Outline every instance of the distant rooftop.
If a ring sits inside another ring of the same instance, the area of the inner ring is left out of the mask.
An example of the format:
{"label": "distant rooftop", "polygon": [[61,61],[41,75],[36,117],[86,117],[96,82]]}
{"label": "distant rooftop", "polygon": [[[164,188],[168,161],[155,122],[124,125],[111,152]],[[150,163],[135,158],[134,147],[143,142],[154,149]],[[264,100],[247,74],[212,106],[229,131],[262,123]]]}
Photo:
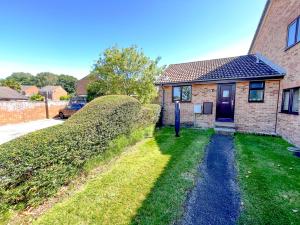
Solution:
{"label": "distant rooftop", "polygon": [[21,94],[15,90],[12,89],[8,87],[0,86],[0,100],[25,100],[29,99],[25,96]]}

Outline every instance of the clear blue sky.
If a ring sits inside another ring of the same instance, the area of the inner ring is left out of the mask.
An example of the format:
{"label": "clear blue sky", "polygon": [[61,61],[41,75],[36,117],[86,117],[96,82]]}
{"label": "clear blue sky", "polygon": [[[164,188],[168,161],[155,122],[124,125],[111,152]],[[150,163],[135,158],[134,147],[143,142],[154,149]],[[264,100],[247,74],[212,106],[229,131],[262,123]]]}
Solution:
{"label": "clear blue sky", "polygon": [[4,77],[15,71],[35,72],[48,71],[59,73],[70,73],[80,78],[86,75],[101,52],[106,48],[116,44],[121,47],[135,44],[144,49],[145,53],[153,58],[162,57],[161,64],[168,64],[208,58],[245,54],[250,44],[266,1],[260,0],[155,0],[148,1],[142,0],[110,0],[105,1],[95,0],[9,0],[0,2],[0,77]]}

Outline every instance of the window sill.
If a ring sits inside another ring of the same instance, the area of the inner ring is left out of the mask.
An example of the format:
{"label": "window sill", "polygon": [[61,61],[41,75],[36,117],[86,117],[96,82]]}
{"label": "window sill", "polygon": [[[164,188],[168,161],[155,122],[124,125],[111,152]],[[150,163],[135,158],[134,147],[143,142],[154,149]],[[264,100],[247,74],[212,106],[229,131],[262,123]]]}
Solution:
{"label": "window sill", "polygon": [[297,42],[290,46],[285,48],[284,51],[287,51],[295,46],[300,43],[300,41]]}
{"label": "window sill", "polygon": [[260,101],[254,101],[248,100],[248,103],[264,103],[264,100]]}
{"label": "window sill", "polygon": [[[193,101],[179,101],[179,103],[191,103]],[[175,101],[172,101],[172,103],[175,103]]]}
{"label": "window sill", "polygon": [[284,114],[293,115],[299,115],[299,113],[297,112],[287,112],[281,111],[280,113]]}

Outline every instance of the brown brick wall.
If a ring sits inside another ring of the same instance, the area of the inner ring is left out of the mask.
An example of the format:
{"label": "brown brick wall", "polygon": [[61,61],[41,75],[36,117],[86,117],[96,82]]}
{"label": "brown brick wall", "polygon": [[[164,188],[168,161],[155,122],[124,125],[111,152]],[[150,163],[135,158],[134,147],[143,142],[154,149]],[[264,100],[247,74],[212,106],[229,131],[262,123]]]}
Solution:
{"label": "brown brick wall", "polygon": [[[265,95],[265,99],[264,103],[248,103],[249,82],[239,82],[236,84],[235,109],[235,122],[239,131],[248,132],[273,134],[275,133],[276,115],[276,111],[279,86],[279,81],[266,81]],[[216,112],[217,84],[194,84],[192,87],[192,103],[181,103],[181,123],[190,124],[200,127],[214,127]],[[174,115],[174,103],[172,103],[172,86],[164,86],[165,92],[164,121],[165,125],[173,125],[175,120]],[[203,104],[203,102],[213,102],[213,114],[209,115],[197,114],[196,119],[194,116],[194,104]],[[162,99],[162,92],[160,89],[160,99]]]}
{"label": "brown brick wall", "polygon": [[60,97],[65,96],[69,95],[68,94],[63,88],[59,87],[60,88],[57,88],[53,91],[52,96],[52,100],[60,100]]}
{"label": "brown brick wall", "polygon": [[271,134],[275,134],[276,118],[276,113],[279,85],[279,81],[265,81],[265,86],[264,103],[248,103],[249,87],[249,82],[240,82],[236,84],[236,89],[235,112],[235,122],[238,130],[244,132],[260,133]]}
{"label": "brown brick wall", "polygon": [[[282,89],[296,87],[300,87],[300,43],[287,50],[285,49],[286,45],[287,29],[288,25],[296,18],[300,15],[300,0],[272,0],[271,3],[256,39],[251,50],[251,53],[259,52],[271,60],[285,69],[287,73],[281,84],[279,112],[281,105],[281,101]],[[300,146],[300,115],[290,115],[278,113],[278,133],[296,145]]]}
{"label": "brown brick wall", "polygon": [[[43,102],[16,101],[0,101],[0,125],[16,123],[24,122],[42,119],[46,119],[46,114],[45,103]],[[66,106],[67,102],[63,101],[49,101],[49,117],[52,118],[56,117],[58,114],[59,109],[63,108]]]}
{"label": "brown brick wall", "polygon": [[[193,84],[192,87],[192,103],[181,103],[181,123],[190,125],[194,125],[198,127],[213,127],[215,119],[215,112],[216,96],[217,84]],[[164,118],[164,124],[169,125],[173,125],[175,120],[174,115],[174,111],[175,107],[173,102],[172,104],[172,86],[165,86],[165,95]],[[203,104],[203,102],[213,102],[213,114],[209,115],[197,114],[196,119],[194,116],[194,104]],[[160,89],[160,99],[162,99],[162,93]]]}

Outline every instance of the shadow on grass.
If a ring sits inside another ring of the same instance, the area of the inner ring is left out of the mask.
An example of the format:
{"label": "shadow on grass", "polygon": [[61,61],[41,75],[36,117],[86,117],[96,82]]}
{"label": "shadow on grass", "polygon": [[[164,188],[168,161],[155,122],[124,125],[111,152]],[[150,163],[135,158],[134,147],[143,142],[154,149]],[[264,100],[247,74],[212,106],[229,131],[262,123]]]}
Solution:
{"label": "shadow on grass", "polygon": [[170,159],[167,164],[162,173],[153,185],[150,192],[147,197],[143,202],[141,207],[137,211],[136,215],[132,218],[131,223],[132,225],[139,224],[172,224],[179,220],[183,213],[183,206],[188,193],[194,185],[194,182],[197,175],[197,169],[203,157],[205,147],[209,141],[212,131],[191,129],[181,129],[181,137],[175,137],[174,132],[174,128],[164,128],[155,134],[155,140],[162,154],[166,154],[170,156]]}

